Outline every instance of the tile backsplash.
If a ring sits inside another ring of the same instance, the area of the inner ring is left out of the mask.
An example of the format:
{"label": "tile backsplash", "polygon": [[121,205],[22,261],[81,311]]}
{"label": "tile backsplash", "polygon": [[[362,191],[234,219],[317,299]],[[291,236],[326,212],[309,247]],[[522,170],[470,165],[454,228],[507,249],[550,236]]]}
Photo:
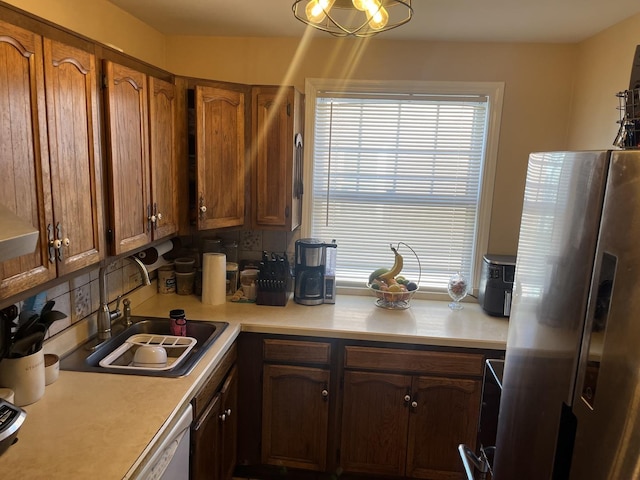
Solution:
{"label": "tile backsplash", "polygon": [[[35,303],[36,311],[48,300],[55,301],[54,309],[66,314],[66,318],[52,323],[46,338],[50,341],[64,333],[74,341],[60,341],[68,349],[74,348],[73,342],[80,343],[96,332],[96,314],[100,305],[99,278],[99,265],[68,280],[40,292],[35,296],[16,303],[20,310]],[[208,237],[219,237],[223,246],[236,241],[238,261],[260,261],[263,251],[281,253],[286,252],[289,259],[293,264],[295,241],[300,237],[299,230],[293,232],[236,230],[234,231],[209,231],[199,232],[190,237],[181,237],[182,248],[181,254],[187,255],[199,251],[202,239]],[[115,301],[119,296],[130,297],[132,308],[156,293],[149,286],[130,293],[143,283],[137,265],[125,258],[114,261],[106,267],[107,293],[111,309],[115,308]],[[62,351],[56,347],[55,353],[63,354],[69,350]],[[75,327],[76,333],[70,334],[71,327]],[[155,278],[155,272],[151,272],[151,277]]]}

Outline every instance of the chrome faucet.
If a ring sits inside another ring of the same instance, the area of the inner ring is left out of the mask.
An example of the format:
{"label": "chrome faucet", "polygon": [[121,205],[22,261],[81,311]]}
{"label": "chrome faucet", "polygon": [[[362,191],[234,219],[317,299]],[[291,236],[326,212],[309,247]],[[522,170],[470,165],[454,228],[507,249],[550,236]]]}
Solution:
{"label": "chrome faucet", "polygon": [[[109,308],[107,281],[107,271],[108,265],[100,266],[99,273],[99,284],[100,304],[97,316],[97,339],[99,344],[111,338],[111,323],[122,315],[119,308],[121,295],[117,297],[117,302],[116,307],[112,312]],[[142,286],[150,285],[149,275],[145,265],[135,256],[131,256],[127,259],[134,262],[138,267],[142,276]]]}

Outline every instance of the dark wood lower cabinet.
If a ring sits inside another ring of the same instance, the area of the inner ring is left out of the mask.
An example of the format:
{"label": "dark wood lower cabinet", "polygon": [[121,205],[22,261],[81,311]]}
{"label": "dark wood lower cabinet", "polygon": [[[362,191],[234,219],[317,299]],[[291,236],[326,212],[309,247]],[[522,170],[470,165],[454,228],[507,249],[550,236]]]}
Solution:
{"label": "dark wood lower cabinet", "polygon": [[264,365],[263,388],[262,457],[262,463],[324,472],[326,466],[328,425],[330,372],[326,369],[285,365],[268,365]]}
{"label": "dark wood lower cabinet", "polygon": [[213,398],[205,411],[192,428],[191,473],[191,480],[208,479],[217,480],[221,478],[218,472],[220,468],[221,451],[220,446],[221,430],[221,426],[218,418],[221,413],[221,395],[218,394]]}
{"label": "dark wood lower cabinet", "polygon": [[191,480],[228,480],[232,478],[236,463],[237,419],[236,419],[238,391],[237,370],[234,365],[236,352],[235,347],[231,348],[193,401],[195,414],[191,432],[191,449],[190,476]]}
{"label": "dark wood lower cabinet", "polygon": [[[475,448],[481,393],[481,379],[454,377],[455,372],[477,376],[482,372],[483,356],[477,354],[400,350],[347,346],[346,365],[344,376],[340,466],[347,472],[437,480],[465,479],[457,448],[461,442]],[[395,370],[408,372],[404,374],[389,373]],[[426,371],[435,375],[417,375]],[[363,372],[354,368],[376,370]]]}
{"label": "dark wood lower cabinet", "polygon": [[[241,355],[241,378],[243,396],[250,391],[251,400],[243,399],[242,429],[239,443],[243,448],[236,475],[253,479],[340,480],[375,480],[398,479],[461,480],[465,478],[457,447],[462,442],[474,448],[476,441],[484,360],[488,355],[499,356],[501,352],[421,347],[398,348],[395,344],[250,334],[244,337],[246,352]],[[245,413],[253,419],[247,423]]]}
{"label": "dark wood lower cabinet", "polygon": [[413,400],[415,406],[410,406],[406,477],[439,480],[465,479],[457,447],[461,443],[468,445],[475,445],[479,416],[479,408],[481,396],[481,381],[471,379],[427,377],[415,377],[413,381]]}
{"label": "dark wood lower cabinet", "polygon": [[340,465],[346,471],[351,472],[403,476],[405,468],[405,455],[407,444],[408,416],[408,404],[403,398],[408,394],[411,376],[372,372],[346,371],[344,375],[343,405]]}

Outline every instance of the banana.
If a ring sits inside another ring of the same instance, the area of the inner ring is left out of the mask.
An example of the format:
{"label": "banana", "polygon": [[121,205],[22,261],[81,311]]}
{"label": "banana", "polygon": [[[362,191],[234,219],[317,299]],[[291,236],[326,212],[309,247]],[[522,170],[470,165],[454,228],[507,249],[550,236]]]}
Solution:
{"label": "banana", "polygon": [[388,272],[383,274],[377,277],[385,281],[393,279],[400,273],[403,267],[403,259],[402,255],[398,253],[397,249],[391,246],[391,250],[394,252],[395,258],[393,267]]}

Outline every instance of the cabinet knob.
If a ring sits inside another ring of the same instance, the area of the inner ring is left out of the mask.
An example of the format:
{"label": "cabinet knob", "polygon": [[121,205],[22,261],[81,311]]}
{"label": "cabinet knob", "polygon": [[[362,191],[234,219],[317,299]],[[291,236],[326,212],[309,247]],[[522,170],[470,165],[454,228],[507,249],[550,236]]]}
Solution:
{"label": "cabinet knob", "polygon": [[208,208],[204,205],[200,206],[200,212],[202,213],[206,213],[207,209]]}
{"label": "cabinet knob", "polygon": [[408,401],[409,403],[411,399],[410,394],[409,396],[408,394],[404,396],[404,402],[408,403]]}
{"label": "cabinet knob", "polygon": [[219,416],[219,417],[222,422],[225,422],[227,417],[228,416],[224,413]]}
{"label": "cabinet knob", "polygon": [[54,249],[58,249],[61,248],[62,244],[62,241],[59,239],[55,239],[50,242],[50,244]]}
{"label": "cabinet knob", "polygon": [[321,394],[323,398],[327,398],[329,393],[327,389],[323,389],[321,393]]}
{"label": "cabinet knob", "polygon": [[156,223],[157,219],[156,215],[152,215],[148,217],[148,220],[152,223]]}
{"label": "cabinet knob", "polygon": [[418,403],[416,401],[412,401],[414,402],[411,402],[411,407],[415,409],[416,407],[417,409]]}
{"label": "cabinet knob", "polygon": [[231,416],[231,412],[232,412],[231,408],[229,408],[225,410],[224,413],[227,417],[230,417]]}
{"label": "cabinet knob", "polygon": [[66,247],[68,247],[70,244],[70,239],[68,238],[64,238],[62,241],[62,245]]}
{"label": "cabinet knob", "polygon": [[160,213],[158,213],[156,217],[156,218],[159,223],[162,219],[162,214]]}

